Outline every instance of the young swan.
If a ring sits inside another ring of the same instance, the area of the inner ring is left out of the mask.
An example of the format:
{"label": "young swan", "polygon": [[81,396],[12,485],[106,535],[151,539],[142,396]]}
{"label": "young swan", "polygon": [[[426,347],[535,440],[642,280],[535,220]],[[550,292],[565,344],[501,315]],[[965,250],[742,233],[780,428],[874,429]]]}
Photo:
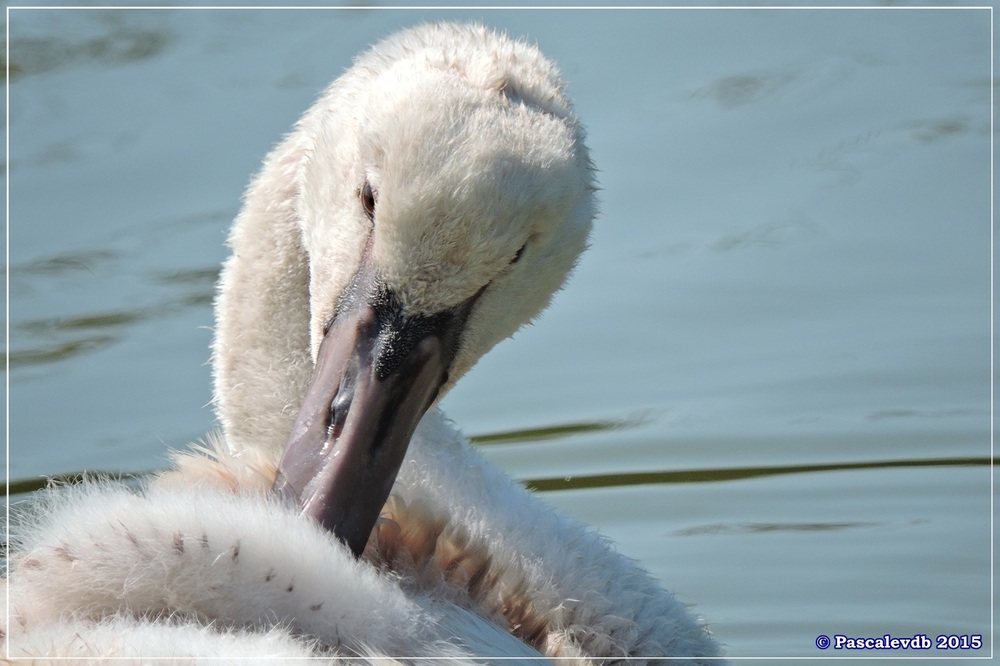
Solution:
{"label": "young swan", "polygon": [[472,25],[434,24],[406,30],[376,45],[329,87],[270,156],[250,186],[229,240],[233,250],[220,278],[213,359],[216,404],[223,431],[138,493],[104,483],[52,493],[23,518],[7,581],[12,600],[5,638],[13,655],[237,656],[251,649],[259,656],[357,655],[369,658],[442,656],[472,662],[499,656],[574,656],[596,664],[624,657],[688,657],[691,664],[719,654],[719,646],[675,598],[600,536],[552,510],[481,458],[433,405],[489,349],[539,313],[562,284],[585,246],[595,209],[593,174],[580,126],[555,67],[535,47]]}

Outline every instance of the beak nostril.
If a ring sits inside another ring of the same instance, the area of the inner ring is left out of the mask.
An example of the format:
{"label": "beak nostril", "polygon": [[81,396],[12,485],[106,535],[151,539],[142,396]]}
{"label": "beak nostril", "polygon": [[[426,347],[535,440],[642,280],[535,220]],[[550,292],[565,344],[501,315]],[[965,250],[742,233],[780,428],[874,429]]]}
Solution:
{"label": "beak nostril", "polygon": [[342,431],[355,394],[355,377],[354,373],[349,373],[344,379],[329,406],[326,427],[328,440],[337,438]]}
{"label": "beak nostril", "polygon": [[350,397],[344,394],[338,394],[330,405],[327,422],[327,432],[329,437],[334,438],[338,437],[343,428],[351,402]]}

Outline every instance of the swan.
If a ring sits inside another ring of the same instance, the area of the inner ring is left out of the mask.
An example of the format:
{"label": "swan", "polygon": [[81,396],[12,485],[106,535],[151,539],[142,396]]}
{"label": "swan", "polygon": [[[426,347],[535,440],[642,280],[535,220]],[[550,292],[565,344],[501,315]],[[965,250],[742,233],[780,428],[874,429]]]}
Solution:
{"label": "swan", "polygon": [[15,516],[5,586],[10,602],[1,620],[9,657],[172,658],[176,661],[353,657],[371,661],[440,658],[475,664],[497,658],[574,657],[591,664],[630,658],[676,657],[702,664],[720,655],[720,647],[703,624],[635,562],[617,553],[604,537],[550,508],[483,458],[437,408],[438,401],[484,353],[543,311],[586,247],[595,208],[595,182],[583,132],[556,67],[534,46],[477,25],[438,23],[407,29],[376,44],[330,85],[265,161],[250,185],[228,241],[232,251],[219,278],[212,358],[215,408],[222,430],[173,458],[173,467],[137,489],[101,480],[49,491]]}

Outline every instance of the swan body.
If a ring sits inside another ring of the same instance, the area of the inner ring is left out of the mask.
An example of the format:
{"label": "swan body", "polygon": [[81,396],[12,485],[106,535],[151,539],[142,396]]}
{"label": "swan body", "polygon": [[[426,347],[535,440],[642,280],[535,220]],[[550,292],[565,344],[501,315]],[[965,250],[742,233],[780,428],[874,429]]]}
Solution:
{"label": "swan body", "polygon": [[554,65],[534,47],[476,26],[437,23],[407,30],[376,45],[329,87],[270,156],[250,186],[229,240],[233,250],[220,278],[213,360],[216,406],[223,432],[176,458],[175,468],[135,490],[104,482],[50,492],[17,519],[6,585],[12,603],[3,626],[10,656],[169,657],[182,664],[200,658],[295,658],[351,656],[376,660],[438,657],[473,664],[504,658],[574,657],[597,664],[623,657],[687,657],[692,664],[719,655],[719,645],[676,598],[602,537],[548,507],[482,458],[434,405],[485,352],[543,310],[584,249],[595,209],[593,176],[583,134]]}

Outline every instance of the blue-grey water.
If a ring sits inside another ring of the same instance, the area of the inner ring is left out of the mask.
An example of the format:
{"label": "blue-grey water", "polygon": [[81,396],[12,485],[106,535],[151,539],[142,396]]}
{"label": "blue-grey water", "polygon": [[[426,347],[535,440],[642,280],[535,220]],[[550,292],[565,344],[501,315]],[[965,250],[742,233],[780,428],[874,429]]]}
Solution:
{"label": "blue-grey water", "polygon": [[545,500],[602,530],[708,620],[731,656],[856,656],[841,649],[817,650],[816,636],[983,635],[980,651],[921,651],[931,657],[991,654],[991,15],[989,10],[366,10],[12,10],[9,14],[9,479],[16,482],[87,470],[148,471],[166,466],[166,451],[195,439],[213,426],[208,360],[213,284],[243,187],[267,151],[356,52],[399,27],[434,19],[477,20],[535,40],[563,68],[600,172],[602,211],[589,250],[571,283],[541,320],[489,354],[443,403],[448,414],[482,445],[491,460],[537,488]]}

